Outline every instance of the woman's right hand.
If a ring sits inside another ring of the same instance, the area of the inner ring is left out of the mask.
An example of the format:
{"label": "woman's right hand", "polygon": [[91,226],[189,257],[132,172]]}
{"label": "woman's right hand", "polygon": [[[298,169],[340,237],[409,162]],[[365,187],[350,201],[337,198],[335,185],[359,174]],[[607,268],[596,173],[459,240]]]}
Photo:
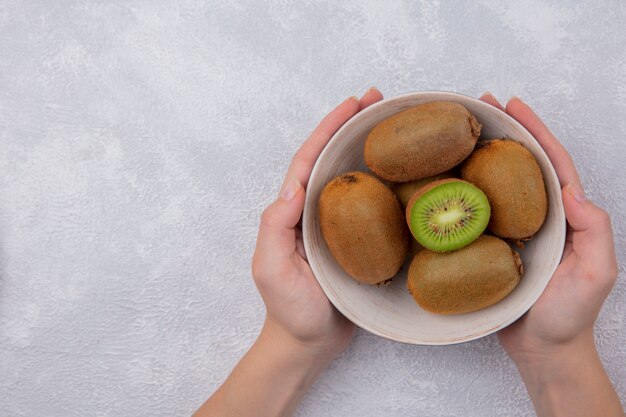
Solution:
{"label": "woman's right hand", "polygon": [[527,355],[540,355],[568,343],[587,333],[591,333],[595,320],[604,301],[614,285],[617,275],[617,266],[610,217],[606,212],[585,198],[576,169],[569,154],[532,110],[518,98],[514,98],[507,103],[506,110],[492,96],[488,95],[480,98],[504,111],[523,125],[539,142],[550,159],[557,173],[562,189],[563,202],[568,224],[566,243],[562,260],[544,292],[527,314],[515,323],[500,332],[499,336],[503,346],[513,359]]}
{"label": "woman's right hand", "polygon": [[[543,293],[530,310],[516,322],[499,332],[499,339],[503,347],[519,368],[539,415],[561,415],[560,413],[547,411],[551,406],[540,399],[549,400],[549,393],[555,393],[567,383],[569,394],[555,395],[565,403],[558,407],[567,416],[586,415],[623,416],[621,406],[598,358],[593,337],[593,326],[603,303],[611,290],[617,278],[617,267],[610,216],[585,197],[577,171],[569,154],[528,105],[515,97],[508,102],[505,109],[491,94],[485,94],[480,99],[507,113],[525,127],[538,141],[548,156],[557,173],[562,189],[562,198],[568,225],[567,237],[562,260]],[[591,395],[585,382],[586,377],[588,384],[596,384],[602,392]],[[567,414],[563,411],[570,408],[571,412]],[[580,381],[583,386],[573,386]],[[614,408],[602,408],[608,404]],[[586,407],[594,411],[590,414]]]}

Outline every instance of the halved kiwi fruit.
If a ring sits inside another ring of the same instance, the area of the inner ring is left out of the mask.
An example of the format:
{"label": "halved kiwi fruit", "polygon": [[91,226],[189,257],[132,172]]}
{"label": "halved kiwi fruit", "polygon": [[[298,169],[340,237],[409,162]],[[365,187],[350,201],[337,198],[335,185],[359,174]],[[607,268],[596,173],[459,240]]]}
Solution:
{"label": "halved kiwi fruit", "polygon": [[457,250],[467,245],[479,237],[486,227],[489,221],[491,211],[488,200],[484,193],[472,184],[458,179],[453,178],[436,181],[423,187],[415,193],[409,202],[406,209],[406,218],[411,232],[417,241],[431,251],[442,252]]}

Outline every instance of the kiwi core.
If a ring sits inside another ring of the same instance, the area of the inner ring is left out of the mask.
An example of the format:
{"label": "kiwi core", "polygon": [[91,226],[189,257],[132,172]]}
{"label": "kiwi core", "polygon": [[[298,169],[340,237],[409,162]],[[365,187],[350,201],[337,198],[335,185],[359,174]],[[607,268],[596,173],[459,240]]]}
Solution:
{"label": "kiwi core", "polygon": [[430,225],[432,227],[438,224],[442,224],[446,228],[455,227],[459,227],[464,221],[465,217],[470,217],[466,211],[459,205],[454,202],[449,206],[444,208],[444,211],[437,214],[433,216],[436,221]]}

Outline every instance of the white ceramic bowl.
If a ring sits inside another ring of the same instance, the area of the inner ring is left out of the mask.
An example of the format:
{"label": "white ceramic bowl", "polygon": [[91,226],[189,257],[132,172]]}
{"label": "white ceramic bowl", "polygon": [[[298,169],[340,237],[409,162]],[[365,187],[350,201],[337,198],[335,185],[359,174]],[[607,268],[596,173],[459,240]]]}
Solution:
{"label": "white ceramic bowl", "polygon": [[[507,114],[474,98],[454,93],[429,91],[410,93],[381,101],[364,110],[351,119],[336,133],[317,160],[308,184],[303,220],[303,239],[308,261],[319,283],[334,306],[349,319],[362,328],[380,336],[396,341],[413,344],[434,345],[454,344],[473,340],[490,334],[509,325],[525,313],[541,295],[561,259],[565,241],[566,223],[557,176],[547,156],[532,135]],[[524,273],[518,287],[501,302],[480,311],[458,315],[438,315],[425,311],[414,302],[406,287],[406,265],[388,286],[371,286],[359,283],[350,277],[337,263],[327,247],[319,227],[318,199],[323,186],[338,175],[353,170],[368,171],[363,159],[364,143],[370,130],[384,119],[413,106],[432,101],[449,101],[463,104],[482,124],[481,137],[487,139],[508,137],[519,141],[531,151],[541,168],[546,185],[549,203],[547,218],[540,231],[520,252],[524,267]]]}

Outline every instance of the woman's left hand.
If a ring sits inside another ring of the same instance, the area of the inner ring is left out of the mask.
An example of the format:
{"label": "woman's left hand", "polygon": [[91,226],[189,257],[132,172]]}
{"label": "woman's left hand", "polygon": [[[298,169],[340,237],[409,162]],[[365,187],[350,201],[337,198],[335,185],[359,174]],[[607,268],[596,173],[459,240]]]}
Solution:
{"label": "woman's left hand", "polygon": [[296,154],[291,164],[277,200],[266,208],[262,215],[252,267],[253,277],[266,306],[266,320],[258,338],[224,382],[194,415],[195,417],[216,416],[288,416],[293,414],[301,399],[329,362],[345,349],[351,341],[354,326],[333,307],[320,287],[307,262],[298,225],[304,208],[305,190],[313,167],[319,155],[330,139],[341,126],[362,109],[382,99],[381,92],[371,87],[360,100],[353,97],[346,100],[323,119]]}
{"label": "woman's left hand", "polygon": [[347,99],[324,118],[297,152],[291,163],[277,200],[267,207],[262,214],[255,253],[252,264],[252,272],[255,282],[267,308],[266,319],[261,338],[265,332],[268,339],[275,340],[279,338],[283,343],[294,344],[324,359],[332,359],[344,350],[350,343],[355,326],[339,313],[330,302],[319,285],[308,265],[302,242],[301,231],[298,225],[304,207],[305,189],[315,162],[330,139],[343,124],[360,111],[383,98],[378,89],[370,88],[360,100],[354,97]]}

